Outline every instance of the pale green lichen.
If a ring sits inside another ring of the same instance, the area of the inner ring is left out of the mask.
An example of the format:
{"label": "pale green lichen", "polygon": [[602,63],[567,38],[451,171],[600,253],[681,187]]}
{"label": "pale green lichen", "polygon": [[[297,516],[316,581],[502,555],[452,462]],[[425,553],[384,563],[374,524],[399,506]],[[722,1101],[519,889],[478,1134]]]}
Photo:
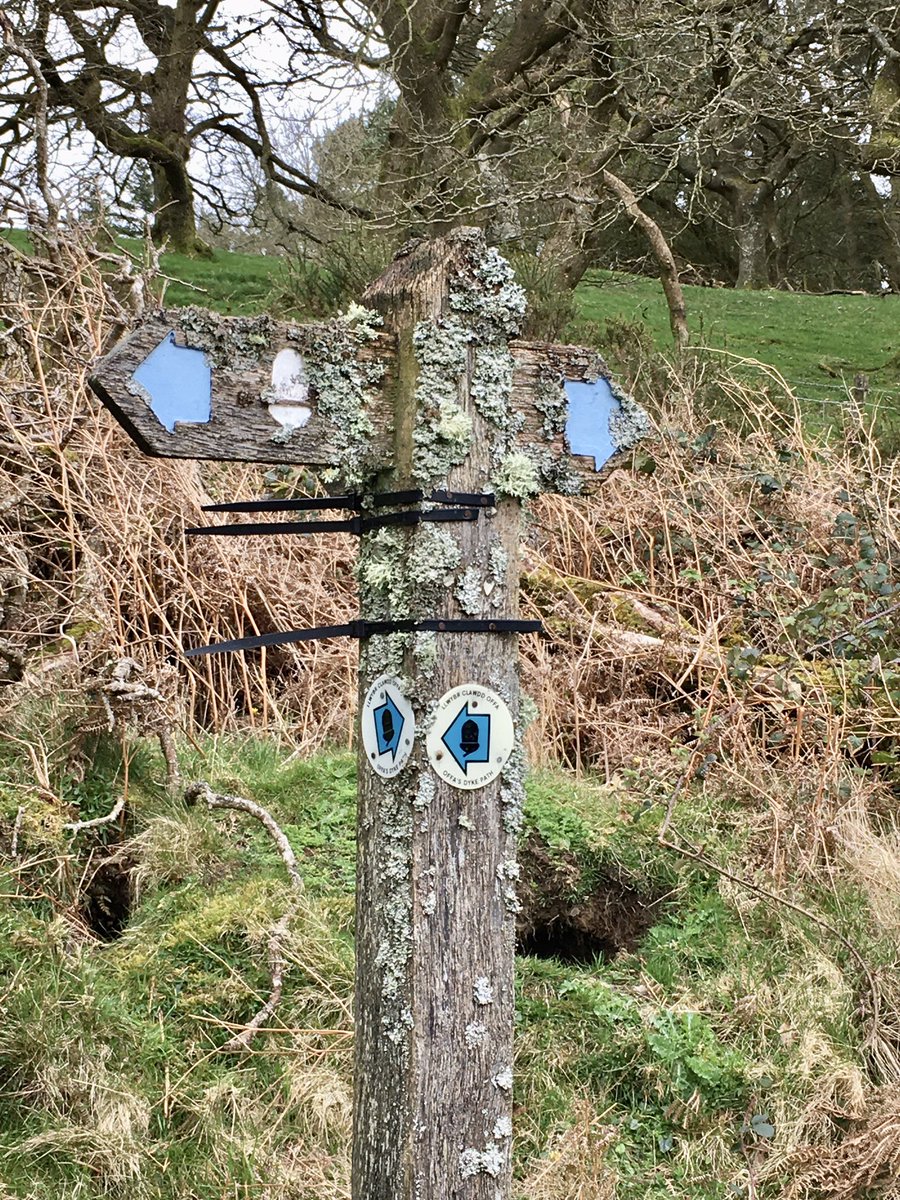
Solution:
{"label": "pale green lichen", "polygon": [[512,1090],[513,1086],[513,1074],[511,1066],[504,1066],[492,1076],[491,1083],[497,1088],[502,1091],[508,1092]]}
{"label": "pale green lichen", "polygon": [[427,809],[433,801],[436,793],[436,781],[434,776],[427,771],[423,771],[420,776],[416,796],[413,802],[414,808],[421,810]]}
{"label": "pale green lichen", "polygon": [[268,315],[224,319],[220,315],[198,307],[191,306],[179,311],[178,322],[186,341],[191,347],[204,351],[211,366],[239,373],[249,371],[258,365],[263,355],[270,347],[274,333],[274,322]]}
{"label": "pale green lichen", "polygon": [[459,566],[461,557],[460,547],[449,531],[434,524],[425,523],[421,526],[414,537],[411,552],[407,561],[407,574],[411,588],[423,607],[432,608],[437,592],[447,586],[453,571]]}
{"label": "pale green lichen", "polygon": [[497,866],[497,876],[501,891],[502,900],[507,913],[516,914],[521,911],[521,905],[516,892],[516,882],[520,876],[520,869],[518,863],[514,860],[508,860]]}
{"label": "pale green lichen", "polygon": [[502,426],[508,420],[514,365],[514,358],[507,345],[503,343],[479,346],[476,352],[470,391],[476,408],[483,417],[497,426]]}
{"label": "pale green lichen", "polygon": [[459,827],[468,831],[474,830],[475,824],[467,814],[461,813],[458,818],[458,825]]}
{"label": "pale green lichen", "polygon": [[568,417],[568,400],[562,379],[557,377],[541,379],[534,401],[535,408],[543,415],[542,434],[549,442],[565,431]]}
{"label": "pale green lichen", "polygon": [[379,807],[382,858],[379,867],[384,893],[379,909],[382,933],[375,956],[375,968],[380,978],[382,1001],[382,1028],[387,1039],[396,1045],[403,1041],[412,1025],[412,1017],[408,1004],[408,965],[413,946],[412,920],[411,865],[412,812],[403,787],[384,785],[381,792]]}
{"label": "pale green lichen", "polygon": [[504,582],[509,563],[509,556],[506,550],[499,541],[495,541],[490,550],[488,560],[490,574],[495,583],[500,584]]}
{"label": "pale green lichen", "polygon": [[509,834],[518,834],[523,822],[523,810],[525,798],[524,778],[526,773],[524,751],[521,740],[521,726],[516,726],[516,744],[511,755],[503,769],[500,796],[503,827]]}
{"label": "pale green lichen", "polygon": [[449,445],[454,444],[469,446],[473,430],[473,421],[456,403],[448,403],[441,407],[439,418],[434,428],[435,435],[443,442]]}
{"label": "pale green lichen", "polygon": [[450,532],[433,524],[425,523],[418,527],[411,538],[396,528],[386,527],[375,531],[363,539],[356,569],[362,607],[368,619],[398,619],[428,614],[437,600],[442,589],[452,582],[452,574],[459,564],[461,553],[460,548]]}
{"label": "pale green lichen", "polygon": [[494,1000],[494,993],[493,988],[487,977],[481,976],[476,979],[473,986],[473,994],[476,1004],[483,1006],[491,1005]]}
{"label": "pale green lichen", "polygon": [[414,329],[413,342],[418,368],[415,396],[417,419],[413,437],[413,478],[424,487],[433,486],[444,479],[452,467],[462,462],[470,450],[473,427],[471,419],[460,407],[460,382],[467,365],[469,336],[463,324],[455,316],[439,321],[422,321]]}
{"label": "pale green lichen", "polygon": [[532,451],[532,459],[538,472],[541,490],[564,495],[580,495],[584,489],[584,480],[575,468],[572,460],[567,453],[557,453],[547,448],[536,449]]}
{"label": "pale green lichen", "polygon": [[432,674],[436,665],[438,656],[438,643],[436,633],[428,631],[416,632],[413,642],[413,654],[415,662],[420,674],[427,678]]}
{"label": "pale green lichen", "polygon": [[463,573],[457,583],[455,594],[462,611],[471,616],[478,615],[482,610],[485,596],[482,575],[478,568],[470,565]]}
{"label": "pale green lichen", "polygon": [[505,1114],[497,1118],[493,1127],[492,1133],[494,1138],[498,1140],[512,1137],[513,1130],[511,1118]]}
{"label": "pale green lichen", "polygon": [[525,500],[538,493],[540,489],[540,477],[538,469],[532,457],[521,451],[513,451],[504,458],[494,476],[494,484],[496,491],[502,495]]}
{"label": "pale green lichen", "polygon": [[472,1022],[466,1026],[464,1035],[465,1043],[468,1048],[473,1048],[483,1043],[487,1037],[488,1031],[486,1026],[476,1022]]}
{"label": "pale green lichen", "polygon": [[272,434],[269,439],[270,442],[277,445],[285,445],[290,441],[295,431],[296,426],[286,425],[281,427]]}
{"label": "pale green lichen", "polygon": [[348,306],[345,313],[340,314],[338,319],[347,325],[352,327],[354,332],[361,340],[370,341],[377,337],[379,331],[384,325],[383,317],[374,310],[354,302]]}
{"label": "pale green lichen", "polygon": [[495,248],[490,248],[469,263],[469,272],[455,281],[450,293],[450,306],[455,312],[464,314],[484,340],[513,337],[520,331],[527,304],[525,290],[515,281],[514,270]]}
{"label": "pale green lichen", "polygon": [[652,432],[652,424],[648,415],[629,394],[619,387],[613,380],[609,378],[608,383],[613,394],[619,403],[619,410],[611,414],[609,421],[610,437],[619,450],[629,449]]}
{"label": "pale green lichen", "polygon": [[383,674],[388,674],[398,676],[402,675],[405,653],[409,638],[409,634],[399,633],[377,634],[367,640],[362,651],[362,661],[370,678]]}
{"label": "pale green lichen", "polygon": [[482,1152],[472,1148],[464,1149],[460,1155],[460,1176],[464,1179],[483,1174],[496,1178],[501,1174],[505,1165],[505,1153],[499,1148],[495,1142],[490,1142]]}
{"label": "pale green lichen", "polygon": [[520,875],[520,867],[517,861],[513,860],[507,860],[498,865],[497,870],[497,875],[501,880],[505,879],[514,881],[519,879]]}

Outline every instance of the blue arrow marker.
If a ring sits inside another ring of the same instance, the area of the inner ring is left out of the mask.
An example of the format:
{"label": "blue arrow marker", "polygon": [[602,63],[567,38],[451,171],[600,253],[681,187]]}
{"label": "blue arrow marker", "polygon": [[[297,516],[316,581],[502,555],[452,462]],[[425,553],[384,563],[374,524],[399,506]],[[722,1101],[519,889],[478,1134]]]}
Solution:
{"label": "blue arrow marker", "polygon": [[444,734],[442,740],[458,765],[467,776],[468,763],[488,763],[490,755],[490,714],[470,713],[467,701],[458,713]]}
{"label": "blue arrow marker", "polygon": [[132,379],[142,387],[151,398],[150,409],[169,433],[174,432],[175,422],[208,423],[211,417],[211,370],[203,351],[177,345],[172,332],[143,360],[133,374]]}
{"label": "blue arrow marker", "polygon": [[373,709],[373,716],[375,721],[376,741],[379,756],[390,752],[393,762],[396,758],[405,721],[405,718],[387,690],[385,690],[385,703]]}
{"label": "blue arrow marker", "polygon": [[608,381],[601,378],[593,382],[565,381],[564,386],[568,401],[568,415],[565,433],[572,454],[594,457],[595,470],[599,471],[618,449],[610,434],[610,418],[621,411],[621,404],[612,391]]}

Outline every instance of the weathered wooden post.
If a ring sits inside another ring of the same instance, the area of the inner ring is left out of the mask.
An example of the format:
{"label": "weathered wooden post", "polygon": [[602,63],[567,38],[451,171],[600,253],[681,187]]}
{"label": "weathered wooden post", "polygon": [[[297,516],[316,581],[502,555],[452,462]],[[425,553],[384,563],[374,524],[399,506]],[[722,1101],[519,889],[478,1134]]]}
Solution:
{"label": "weathered wooden post", "polygon": [[[611,384],[598,355],[585,349],[515,341],[525,302],[508,265],[474,230],[460,230],[441,240],[411,244],[343,319],[320,326],[219,318],[193,309],[145,323],[97,366],[92,386],[146,452],[158,455],[300,463],[326,468],[346,493],[327,503],[357,511],[347,523],[298,521],[214,527],[208,532],[287,533],[348,526],[361,536],[358,574],[361,619],[350,626],[263,634],[190,653],[345,635],[360,637],[356,1033],[353,1193],[355,1200],[507,1200],[511,1179],[516,837],[521,818],[523,775],[517,675],[517,634],[536,626],[518,616],[518,550],[522,501],[541,491],[586,492],[597,483],[618,452],[646,432],[646,416]],[[245,512],[324,507],[324,503],[299,500],[215,506]]]}

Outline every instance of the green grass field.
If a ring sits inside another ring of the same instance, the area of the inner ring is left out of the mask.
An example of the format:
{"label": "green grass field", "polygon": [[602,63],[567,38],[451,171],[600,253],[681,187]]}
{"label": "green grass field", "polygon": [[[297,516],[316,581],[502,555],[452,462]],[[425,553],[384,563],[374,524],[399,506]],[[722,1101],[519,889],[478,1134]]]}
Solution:
{"label": "green grass field", "polygon": [[[860,371],[869,377],[872,401],[884,409],[886,415],[900,415],[900,296],[804,295],[774,290],[754,291],[687,286],[685,292],[693,345],[719,352],[736,367],[758,362],[776,370],[818,417],[827,421],[832,406],[846,399],[847,389]],[[583,317],[600,322],[612,319],[643,323],[661,351],[672,347],[667,310],[660,285],[652,279],[602,271],[592,272],[578,292]]]}

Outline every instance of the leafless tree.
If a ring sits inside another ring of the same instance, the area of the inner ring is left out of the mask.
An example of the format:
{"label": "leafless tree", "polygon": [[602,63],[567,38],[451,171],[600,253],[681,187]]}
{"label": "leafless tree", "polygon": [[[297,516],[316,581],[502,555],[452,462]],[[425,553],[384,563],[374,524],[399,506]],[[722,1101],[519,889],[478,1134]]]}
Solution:
{"label": "leafless tree", "polygon": [[[67,138],[84,135],[90,148],[115,163],[145,162],[153,175],[156,216],[154,234],[187,253],[198,248],[195,207],[198,189],[211,207],[228,212],[230,197],[227,168],[221,169],[229,147],[239,147],[254,157],[268,186],[340,204],[304,171],[278,153],[269,134],[269,109],[294,76],[294,68],[260,67],[260,46],[265,37],[272,53],[283,22],[274,6],[261,2],[236,8],[217,0],[178,0],[172,5],[156,0],[112,0],[103,4],[73,0],[11,0],[5,18],[27,60],[8,49],[0,65],[0,173],[9,176],[29,165],[32,135],[40,108],[46,110],[50,126]],[[205,156],[213,164],[199,173],[192,167]]]}

